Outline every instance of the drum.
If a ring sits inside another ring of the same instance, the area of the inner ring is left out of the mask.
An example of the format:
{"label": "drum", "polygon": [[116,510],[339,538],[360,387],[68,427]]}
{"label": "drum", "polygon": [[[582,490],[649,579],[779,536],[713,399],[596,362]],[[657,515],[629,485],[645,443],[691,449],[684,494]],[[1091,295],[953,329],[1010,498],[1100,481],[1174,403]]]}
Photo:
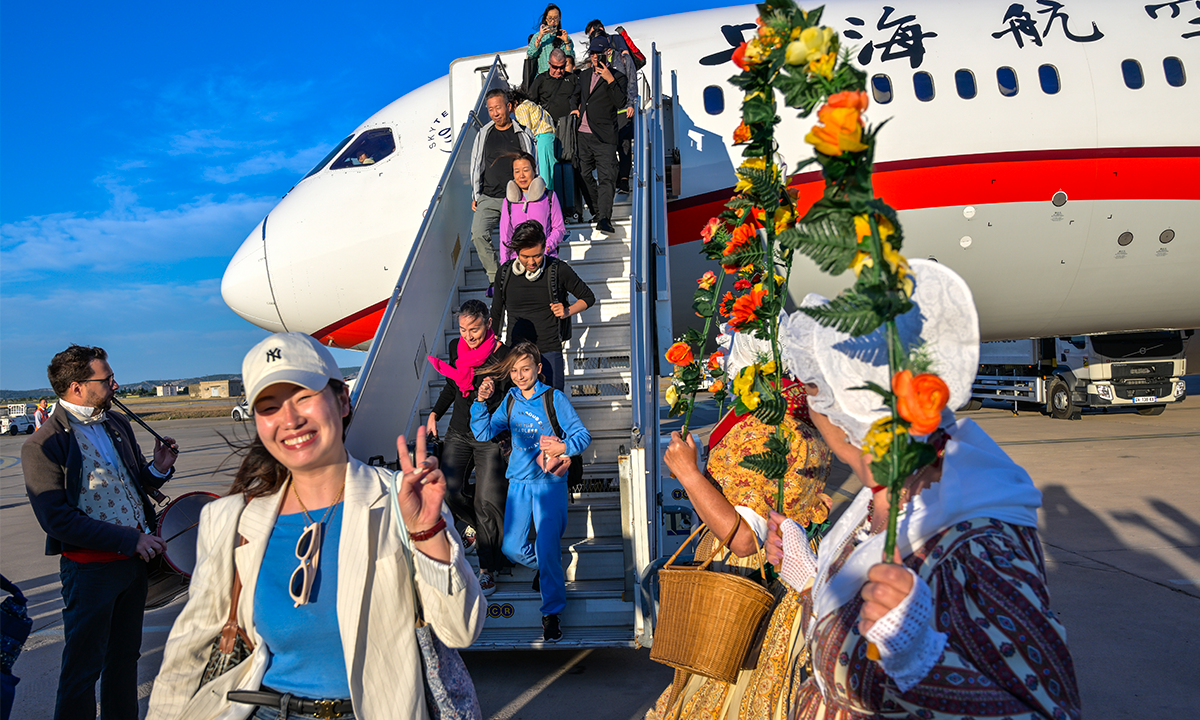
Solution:
{"label": "drum", "polygon": [[152,609],[164,606],[186,591],[196,563],[196,547],[201,509],[220,496],[206,492],[191,492],[180,496],[172,501],[158,513],[156,535],[166,541],[167,549],[163,554],[152,559],[148,564],[148,588],[146,608]]}

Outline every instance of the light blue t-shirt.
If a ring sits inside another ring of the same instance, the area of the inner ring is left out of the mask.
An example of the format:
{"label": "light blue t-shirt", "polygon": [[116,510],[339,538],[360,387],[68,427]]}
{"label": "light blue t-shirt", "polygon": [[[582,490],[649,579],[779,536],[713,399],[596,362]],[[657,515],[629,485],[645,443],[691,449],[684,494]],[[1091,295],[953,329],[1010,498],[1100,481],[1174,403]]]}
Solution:
{"label": "light blue t-shirt", "polygon": [[[343,647],[338,628],[336,609],[337,587],[337,565],[343,503],[339,503],[325,523],[318,567],[307,604],[295,608],[289,592],[290,577],[300,563],[295,554],[297,541],[308,523],[303,513],[279,515],[271,534],[258,578],[254,601],[255,624],[270,653],[270,664],[261,684],[275,690],[310,699],[340,699],[350,697]],[[326,509],[317,510],[323,517]]]}

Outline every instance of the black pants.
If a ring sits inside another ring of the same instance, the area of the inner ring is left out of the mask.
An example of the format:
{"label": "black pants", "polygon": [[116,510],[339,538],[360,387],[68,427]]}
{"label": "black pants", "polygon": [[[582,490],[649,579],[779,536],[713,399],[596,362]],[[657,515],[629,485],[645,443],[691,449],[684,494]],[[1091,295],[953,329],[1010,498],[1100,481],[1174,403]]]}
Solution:
{"label": "black pants", "polygon": [[[455,518],[474,527],[476,531],[477,552],[481,568],[495,571],[508,565],[501,550],[505,505],[508,489],[508,481],[505,475],[507,466],[500,453],[499,444],[489,441],[480,441],[467,434],[452,429],[447,432],[441,458],[441,466],[447,482],[446,502]],[[473,494],[467,481],[473,469],[476,476]]]}
{"label": "black pants", "polygon": [[56,720],[96,719],[95,684],[100,681],[100,709],[102,718],[138,718],[137,671],[147,590],[147,565],[138,557],[110,562],[81,563],[62,557],[60,563],[63,603],[64,643],[55,714]]}
{"label": "black pants", "polygon": [[[578,135],[578,164],[586,194],[591,203],[597,219],[611,220],[618,166],[617,145],[599,141],[593,134],[581,132]],[[597,177],[593,179],[593,171]]]}

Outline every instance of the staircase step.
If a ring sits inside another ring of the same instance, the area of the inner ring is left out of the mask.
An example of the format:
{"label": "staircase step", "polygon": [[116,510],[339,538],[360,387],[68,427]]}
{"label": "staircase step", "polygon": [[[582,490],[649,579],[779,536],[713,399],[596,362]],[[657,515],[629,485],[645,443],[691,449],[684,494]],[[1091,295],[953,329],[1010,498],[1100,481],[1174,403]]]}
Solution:
{"label": "staircase step", "polygon": [[[594,580],[566,582],[566,609],[560,614],[565,635],[567,627],[624,627],[632,625],[633,605],[623,598],[624,580]],[[541,622],[541,594],[532,590],[528,583],[519,584],[499,582],[495,592],[487,598],[488,607],[483,636],[492,631],[536,630],[540,640]]]}
{"label": "staircase step", "polygon": [[[611,580],[621,580],[624,571],[623,548],[620,535],[614,537],[564,539],[562,543],[562,564],[565,578],[569,582]],[[530,589],[535,571],[522,566],[513,567],[511,575],[502,574],[496,577],[498,594],[504,590],[519,591],[523,589]],[[468,555],[470,566],[477,572],[479,567],[477,555]],[[619,532],[619,517],[616,528]]]}
{"label": "staircase step", "polygon": [[610,627],[572,626],[563,626],[563,638],[555,643],[543,644],[540,629],[536,631],[522,628],[510,629],[489,618],[479,639],[463,652],[502,650],[551,648],[556,649],[569,649],[599,647],[640,647],[633,636],[632,610],[627,625]]}
{"label": "staircase step", "polygon": [[[573,265],[579,262],[604,259],[622,259],[630,256],[631,248],[629,237],[614,236],[607,238],[600,235],[591,235],[584,231],[569,233],[557,248],[557,257]],[[477,251],[472,247],[467,267],[475,269],[482,268]]]}

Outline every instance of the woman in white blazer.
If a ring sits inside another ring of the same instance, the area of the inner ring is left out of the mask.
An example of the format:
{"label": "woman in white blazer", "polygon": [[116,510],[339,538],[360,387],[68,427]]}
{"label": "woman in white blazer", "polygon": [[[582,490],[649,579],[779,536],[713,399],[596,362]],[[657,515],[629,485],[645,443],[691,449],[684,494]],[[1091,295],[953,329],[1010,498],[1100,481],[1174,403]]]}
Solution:
{"label": "woman in white blazer", "polygon": [[[207,718],[273,720],[317,716],[366,719],[427,718],[420,653],[415,637],[412,577],[398,532],[408,533],[425,620],[448,647],[468,647],[479,635],[486,605],[443,503],[445,483],[435,458],[424,458],[424,443],[419,441],[415,466],[409,461],[404,437],[397,439],[402,468],[398,490],[399,519],[391,511],[389,484],[398,473],[365,465],[347,454],[342,437],[350,415],[349,393],[331,353],[306,334],[288,333],[271,336],[252,349],[243,363],[243,377],[258,432],[236,474],[230,495],[206,506],[201,514],[196,565],[187,602],[171,631],[150,700],[148,720],[203,720]],[[200,683],[213,641],[228,618],[235,566],[243,585],[236,616],[255,646],[250,658],[202,688]]]}

